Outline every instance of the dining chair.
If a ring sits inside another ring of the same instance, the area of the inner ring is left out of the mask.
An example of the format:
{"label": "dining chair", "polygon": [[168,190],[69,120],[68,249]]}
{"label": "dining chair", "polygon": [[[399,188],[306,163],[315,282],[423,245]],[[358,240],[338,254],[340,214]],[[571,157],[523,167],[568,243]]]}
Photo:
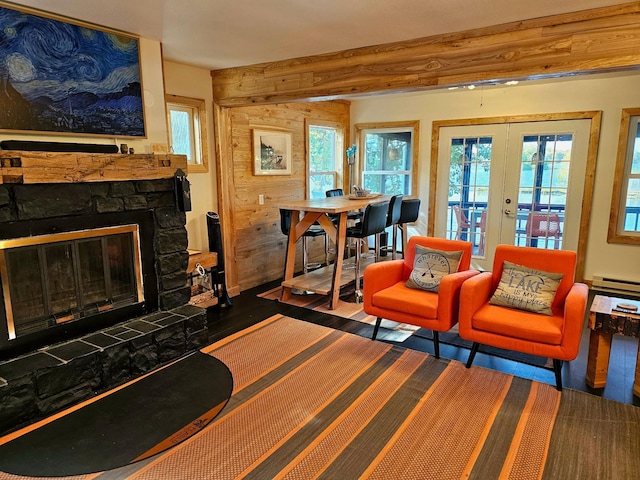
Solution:
{"label": "dining chair", "polygon": [[[321,226],[313,224],[302,236],[303,250],[303,270],[305,274],[310,270],[316,269],[322,266],[322,264],[318,262],[308,263],[308,250],[307,239],[323,236],[324,238],[325,261],[325,265],[329,265],[329,251],[328,238],[324,230]],[[280,209],[280,225],[282,234],[289,236],[292,214],[292,210]]]}
{"label": "dining chair", "polygon": [[401,205],[401,209],[400,218],[395,226],[393,235],[395,239],[399,230],[401,237],[401,243],[400,245],[402,258],[404,257],[407,246],[408,237],[407,224],[416,222],[418,218],[421,199],[409,199],[403,198]]}
{"label": "dining chair", "polygon": [[469,229],[471,226],[468,219],[465,214],[461,209],[460,205],[453,205],[452,208],[456,218],[457,228],[455,238],[457,240],[461,240],[461,235],[462,237],[463,230]]}
{"label": "dining chair", "polygon": [[485,252],[485,240],[486,236],[487,216],[487,211],[485,207],[481,213],[479,225],[480,235],[479,239],[478,254],[479,256],[483,256]]}
{"label": "dining chair", "polygon": [[[344,190],[341,188],[337,188],[333,189],[325,191],[326,197],[344,196]],[[348,220],[360,220],[362,216],[361,212],[357,211],[350,211],[347,215]],[[337,220],[337,216],[329,216],[335,224]]]}
{"label": "dining chair", "polygon": [[554,249],[558,250],[560,247],[560,242],[561,232],[559,215],[554,213],[529,212],[525,229],[526,231],[526,246],[532,246],[534,240],[538,241],[538,237],[544,238],[546,244],[546,239],[553,237],[554,239]]}
{"label": "dining chair", "polygon": [[[391,248],[392,259],[395,259],[397,244],[396,237],[394,234],[396,231],[396,227],[400,219],[401,211],[401,207],[403,195],[398,194],[391,197],[389,201],[389,205],[386,218],[385,230],[391,227],[392,243],[390,248],[387,244],[381,246],[381,252],[388,253]],[[381,239],[383,234],[378,234]],[[388,239],[387,241],[384,243],[388,243]]]}
{"label": "dining chair", "polygon": [[360,281],[361,277],[360,272],[360,264],[363,240],[370,236],[375,236],[375,260],[377,263],[379,251],[379,239],[378,234],[382,232],[386,227],[387,214],[390,201],[368,204],[364,211],[362,219],[353,226],[347,227],[346,232],[347,239],[352,238],[356,240],[356,249],[354,262],[355,264],[355,292],[356,302],[360,304],[362,297],[362,293],[360,289]]}

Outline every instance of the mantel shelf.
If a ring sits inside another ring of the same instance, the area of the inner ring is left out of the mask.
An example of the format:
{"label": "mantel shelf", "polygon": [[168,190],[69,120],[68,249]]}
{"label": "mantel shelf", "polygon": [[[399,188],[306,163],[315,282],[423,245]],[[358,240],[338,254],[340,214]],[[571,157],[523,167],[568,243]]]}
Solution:
{"label": "mantel shelf", "polygon": [[185,155],[163,154],[109,154],[73,153],[16,151],[0,151],[0,183],[25,184],[102,182],[107,181],[148,180],[172,178],[177,170],[181,169],[187,174],[187,160]]}

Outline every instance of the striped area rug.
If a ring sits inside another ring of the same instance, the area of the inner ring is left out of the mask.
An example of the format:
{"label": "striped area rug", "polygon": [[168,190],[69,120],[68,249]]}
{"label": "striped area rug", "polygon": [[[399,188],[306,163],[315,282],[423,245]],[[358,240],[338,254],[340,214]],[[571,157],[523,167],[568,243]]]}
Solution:
{"label": "striped area rug", "polygon": [[467,369],[457,361],[438,360],[429,355],[278,315],[202,350],[226,363],[234,377],[234,394],[221,414],[199,433],[163,454],[127,467],[86,478],[113,479],[233,479],[237,478],[342,479],[368,478],[389,479],[575,479],[635,479],[640,471],[640,409],[567,389],[560,393],[551,386],[476,367]]}

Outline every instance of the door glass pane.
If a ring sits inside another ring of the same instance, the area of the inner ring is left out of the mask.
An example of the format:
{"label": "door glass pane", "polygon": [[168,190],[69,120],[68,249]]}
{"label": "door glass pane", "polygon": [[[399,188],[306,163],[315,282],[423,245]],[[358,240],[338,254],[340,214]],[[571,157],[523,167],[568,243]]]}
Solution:
{"label": "door glass pane", "polygon": [[529,246],[540,248],[562,249],[562,236],[569,181],[569,171],[573,138],[572,134],[560,134],[558,135],[524,135],[522,145],[522,153],[518,194],[517,220],[514,245]]}
{"label": "door glass pane", "polygon": [[448,197],[448,208],[446,238],[470,241],[473,245],[473,253],[480,256],[484,255],[484,243],[488,210],[490,171],[492,154],[492,137],[468,137],[466,138],[455,138],[451,140]]}
{"label": "door glass pane", "polygon": [[411,193],[411,163],[412,131],[385,131],[383,132],[365,132],[365,147],[362,186],[371,192],[392,195],[401,194],[406,195]]}

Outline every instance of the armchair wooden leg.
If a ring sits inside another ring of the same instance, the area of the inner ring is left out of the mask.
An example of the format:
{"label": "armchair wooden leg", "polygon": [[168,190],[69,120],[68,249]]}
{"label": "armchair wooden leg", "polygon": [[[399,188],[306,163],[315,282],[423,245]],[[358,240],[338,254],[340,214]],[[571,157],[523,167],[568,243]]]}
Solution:
{"label": "armchair wooden leg", "polygon": [[480,344],[476,342],[474,342],[471,348],[469,356],[466,364],[466,368],[470,368],[470,367],[479,348]]}
{"label": "armchair wooden leg", "polygon": [[378,317],[375,324],[373,333],[372,338],[372,340],[375,340],[381,323],[382,318],[380,317]]}
{"label": "armchair wooden leg", "polygon": [[434,330],[433,329],[433,334],[434,350],[434,354],[435,358],[439,359],[440,357],[439,344],[439,332]]}
{"label": "armchair wooden leg", "polygon": [[562,375],[561,371],[563,363],[563,360],[553,359],[553,363],[556,382],[556,388],[558,391],[562,391]]}

